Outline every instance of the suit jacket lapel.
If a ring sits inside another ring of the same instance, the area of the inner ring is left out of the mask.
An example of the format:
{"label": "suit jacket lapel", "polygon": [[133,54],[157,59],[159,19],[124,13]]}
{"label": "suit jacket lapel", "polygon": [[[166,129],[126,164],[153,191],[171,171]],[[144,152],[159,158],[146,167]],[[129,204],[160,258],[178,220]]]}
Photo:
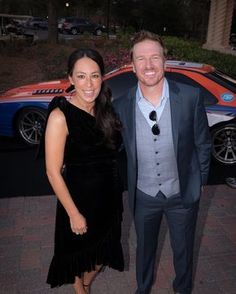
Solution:
{"label": "suit jacket lapel", "polygon": [[177,85],[173,82],[168,80],[169,87],[170,105],[171,114],[172,124],[172,130],[174,147],[175,153],[177,158],[178,141],[179,125],[180,118],[181,112],[181,102],[182,98],[178,96],[179,89]]}

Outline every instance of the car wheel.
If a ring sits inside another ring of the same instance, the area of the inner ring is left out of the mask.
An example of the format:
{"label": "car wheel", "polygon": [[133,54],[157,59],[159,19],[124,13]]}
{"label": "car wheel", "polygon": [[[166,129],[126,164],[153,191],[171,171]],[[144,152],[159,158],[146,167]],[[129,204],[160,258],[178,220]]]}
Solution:
{"label": "car wheel", "polygon": [[46,119],[46,111],[42,109],[31,107],[22,110],[17,117],[16,126],[18,134],[23,141],[29,145],[35,145],[39,144],[42,134]]}
{"label": "car wheel", "polygon": [[97,36],[101,36],[102,34],[102,33],[101,29],[97,29],[95,32],[96,37]]}
{"label": "car wheel", "polygon": [[77,35],[79,32],[77,28],[72,28],[71,31],[70,31],[72,35]]}
{"label": "car wheel", "polygon": [[211,130],[212,142],[212,153],[214,160],[215,160],[220,163],[226,165],[231,165],[236,164],[236,124],[224,124],[214,128]]}

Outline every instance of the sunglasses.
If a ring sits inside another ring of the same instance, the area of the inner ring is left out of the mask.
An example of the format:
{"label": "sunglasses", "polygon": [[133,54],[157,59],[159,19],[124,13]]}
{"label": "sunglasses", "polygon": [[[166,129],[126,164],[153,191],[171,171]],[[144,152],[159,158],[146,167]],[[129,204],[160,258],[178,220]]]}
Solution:
{"label": "sunglasses", "polygon": [[149,119],[153,121],[156,121],[156,123],[152,126],[152,130],[151,128],[153,134],[155,135],[159,135],[160,134],[160,130],[158,125],[157,123],[157,116],[156,111],[153,110],[149,115]]}

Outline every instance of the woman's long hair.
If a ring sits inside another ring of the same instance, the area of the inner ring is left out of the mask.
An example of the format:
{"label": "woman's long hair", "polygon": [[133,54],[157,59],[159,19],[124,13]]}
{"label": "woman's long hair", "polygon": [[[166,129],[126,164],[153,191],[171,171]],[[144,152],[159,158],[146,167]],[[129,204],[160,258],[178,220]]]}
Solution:
{"label": "woman's long hair", "polygon": [[[115,148],[115,138],[117,133],[121,128],[121,124],[116,115],[113,109],[111,99],[112,94],[110,89],[106,86],[104,82],[102,82],[101,89],[99,94],[95,101],[94,112],[97,127],[101,130],[104,136],[104,140],[108,147]],[[100,71],[103,77],[105,71],[103,59],[101,55],[95,50],[88,48],[83,48],[75,50],[69,57],[68,62],[68,75],[72,76],[73,70],[76,62],[83,57],[87,57],[91,59],[98,64]]]}

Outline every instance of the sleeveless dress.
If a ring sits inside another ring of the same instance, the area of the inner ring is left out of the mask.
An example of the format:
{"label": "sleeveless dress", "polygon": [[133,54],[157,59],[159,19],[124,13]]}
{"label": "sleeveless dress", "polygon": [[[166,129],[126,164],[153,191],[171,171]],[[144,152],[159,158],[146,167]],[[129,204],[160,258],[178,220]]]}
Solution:
{"label": "sleeveless dress", "polygon": [[[75,275],[81,277],[83,272],[94,270],[96,265],[104,265],[120,271],[124,271],[124,265],[123,254],[120,240],[121,236],[121,226],[123,206],[122,205],[122,192],[119,180],[117,158],[119,151],[111,149],[104,144],[102,132],[96,128],[95,119],[93,116],[70,103],[65,97],[56,97],[50,102],[48,116],[52,110],[58,107],[64,113],[69,133],[66,143],[64,160],[65,166],[65,170],[63,176],[75,204],[86,219],[88,228],[87,233],[82,235],[77,235],[71,231],[69,218],[65,210],[58,200],[57,205],[55,231],[54,255],[49,270],[47,281],[52,287],[60,286],[64,284],[72,284],[75,280]],[[117,136],[117,145],[120,140],[120,136]]]}

